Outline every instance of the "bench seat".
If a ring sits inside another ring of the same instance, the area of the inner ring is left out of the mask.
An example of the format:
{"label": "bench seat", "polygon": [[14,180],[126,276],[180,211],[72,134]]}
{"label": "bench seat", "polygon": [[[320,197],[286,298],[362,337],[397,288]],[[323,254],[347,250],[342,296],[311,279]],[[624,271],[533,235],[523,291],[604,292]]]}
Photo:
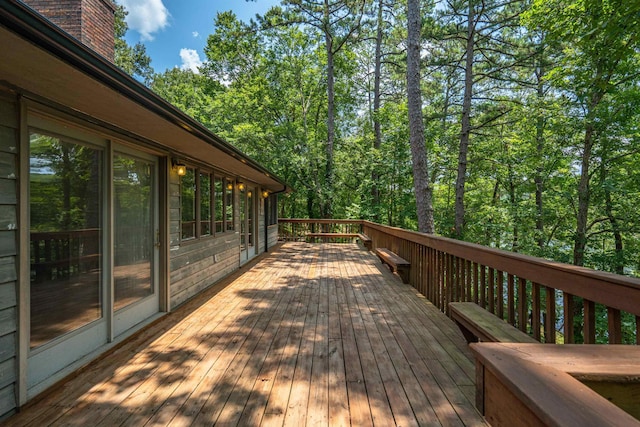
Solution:
{"label": "bench seat", "polygon": [[315,233],[306,233],[305,236],[307,241],[320,240],[324,242],[327,242],[332,239],[354,239],[358,237],[358,233],[343,233],[321,232]]}
{"label": "bench seat", "polygon": [[386,248],[376,248],[375,251],[376,255],[378,256],[382,263],[387,264],[393,272],[397,273],[405,284],[409,284],[409,271],[411,266],[410,262],[402,258],[398,255]]}
{"label": "bench seat", "polygon": [[640,426],[640,410],[637,399],[640,382],[640,349],[636,346],[614,345],[495,343],[477,343],[470,346],[476,360],[476,406],[492,426],[510,426],[521,423],[530,426],[598,426],[609,425]]}
{"label": "bench seat", "polygon": [[468,343],[480,341],[488,342],[539,343],[535,339],[514,327],[473,302],[453,302],[448,305],[451,318],[457,323]]}
{"label": "bench seat", "polygon": [[357,237],[369,252],[372,248],[372,239],[362,233],[358,233]]}

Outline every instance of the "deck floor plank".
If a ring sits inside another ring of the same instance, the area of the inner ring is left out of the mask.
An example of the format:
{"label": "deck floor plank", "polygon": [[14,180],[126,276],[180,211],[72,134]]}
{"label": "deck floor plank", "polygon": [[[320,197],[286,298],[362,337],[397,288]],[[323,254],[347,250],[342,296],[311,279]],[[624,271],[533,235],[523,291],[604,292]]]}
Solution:
{"label": "deck floor plank", "polygon": [[69,425],[174,426],[216,425],[225,426],[347,426],[436,425],[453,426],[486,425],[474,406],[474,364],[465,342],[455,325],[415,290],[381,267],[375,256],[353,244],[291,242],[262,257],[255,265],[241,269],[158,321],[46,393],[4,423],[9,426]]}

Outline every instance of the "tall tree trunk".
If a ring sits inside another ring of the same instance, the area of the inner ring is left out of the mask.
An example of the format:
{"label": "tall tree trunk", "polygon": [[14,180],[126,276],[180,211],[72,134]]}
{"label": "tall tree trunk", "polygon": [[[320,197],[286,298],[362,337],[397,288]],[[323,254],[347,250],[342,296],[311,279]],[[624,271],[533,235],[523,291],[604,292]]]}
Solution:
{"label": "tall tree trunk", "polygon": [[[381,73],[382,51],[381,47],[382,43],[384,21],[383,20],[383,0],[379,0],[377,14],[377,28],[375,52],[374,90],[373,111],[374,137],[374,142],[373,147],[376,151],[380,149],[382,139],[380,117],[379,117],[381,101],[380,98]],[[380,191],[378,185],[379,177],[378,164],[374,163],[372,174],[372,195],[374,211],[374,220],[379,223],[380,217]]]}
{"label": "tall tree trunk", "polygon": [[325,218],[332,218],[333,185],[334,173],[333,169],[334,163],[335,119],[334,63],[333,37],[330,32],[330,17],[329,0],[324,0],[325,36],[325,40],[327,59],[327,132],[326,155],[325,173],[324,194],[322,210],[322,216]]}
{"label": "tall tree trunk", "polygon": [[429,233],[434,233],[434,226],[432,200],[432,189],[429,179],[423,120],[420,81],[420,49],[421,23],[420,0],[408,0],[407,7],[408,32],[407,37],[407,93],[410,139],[413,167],[413,172],[419,231]]}
{"label": "tall tree trunk", "polygon": [[600,181],[604,192],[605,200],[605,211],[608,219],[611,225],[615,246],[615,258],[613,264],[613,271],[617,274],[624,275],[623,245],[622,234],[618,221],[613,211],[613,204],[611,191],[607,183],[607,158],[603,155],[600,171]]}
{"label": "tall tree trunk", "polygon": [[463,238],[465,222],[465,214],[464,199],[467,168],[467,159],[470,133],[471,129],[471,108],[473,85],[473,63],[474,49],[475,27],[475,11],[473,1],[469,0],[469,5],[467,27],[466,54],[465,68],[464,91],[461,118],[461,127],[456,185],[454,236],[459,239]]}
{"label": "tall tree trunk", "polygon": [[594,125],[589,121],[586,126],[584,140],[583,151],[581,159],[581,172],[578,187],[578,208],[576,226],[576,232],[574,246],[573,261],[574,265],[580,266],[584,265],[584,252],[586,247],[587,237],[587,228],[588,214],[590,199],[589,173],[594,134]]}
{"label": "tall tree trunk", "polygon": [[542,102],[544,98],[543,74],[544,72],[541,63],[536,71],[537,87],[538,109],[536,123],[536,143],[537,165],[534,179],[535,185],[536,219],[536,239],[538,248],[542,251],[545,245],[544,232],[543,201],[544,182],[543,178],[544,146],[544,138],[545,120],[542,107]]}

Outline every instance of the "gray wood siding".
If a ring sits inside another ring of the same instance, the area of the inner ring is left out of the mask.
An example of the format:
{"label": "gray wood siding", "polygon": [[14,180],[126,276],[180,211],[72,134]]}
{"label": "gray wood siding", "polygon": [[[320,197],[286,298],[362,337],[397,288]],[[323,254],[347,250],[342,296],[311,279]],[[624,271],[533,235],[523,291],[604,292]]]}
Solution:
{"label": "gray wood siding", "polygon": [[[170,299],[172,307],[176,307],[239,268],[240,257],[239,252],[240,241],[238,232],[228,232],[213,236],[184,242],[180,242],[181,227],[180,223],[181,213],[179,176],[171,173],[169,186],[170,244]],[[234,211],[236,226],[238,223],[238,209]],[[237,205],[237,191],[236,193],[236,207]]]}
{"label": "gray wood siding", "polygon": [[18,151],[19,141],[18,134],[19,124],[17,103],[13,100],[0,95],[0,420],[12,413],[16,407],[16,384],[17,370],[16,366],[17,290],[17,244],[16,240],[17,220],[17,179]]}
{"label": "gray wood siding", "polygon": [[170,265],[171,269],[170,284],[171,306],[175,307],[239,268],[239,236],[235,233],[227,233],[219,236],[201,239],[183,244],[180,248],[172,248]]}
{"label": "gray wood siding", "polygon": [[268,246],[269,248],[276,245],[278,242],[278,225],[276,224],[268,227]]}
{"label": "gray wood siding", "polygon": [[265,201],[260,195],[258,203],[259,204],[258,209],[258,236],[257,243],[258,241],[257,253],[259,254],[265,252]]}

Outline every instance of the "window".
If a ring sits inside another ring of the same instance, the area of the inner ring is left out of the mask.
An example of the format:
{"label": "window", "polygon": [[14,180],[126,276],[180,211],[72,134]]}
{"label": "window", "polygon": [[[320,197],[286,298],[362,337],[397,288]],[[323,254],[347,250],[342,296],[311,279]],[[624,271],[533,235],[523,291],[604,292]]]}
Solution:
{"label": "window", "polygon": [[181,236],[183,240],[192,239],[196,237],[196,194],[197,194],[195,169],[187,166],[185,175],[181,177],[181,224],[182,232]]}
{"label": "window", "polygon": [[225,223],[227,231],[231,231],[235,230],[234,217],[234,181],[230,179],[226,179],[225,192],[225,207],[224,205],[225,213]]}
{"label": "window", "polygon": [[181,188],[181,240],[189,240],[209,236],[227,231],[231,231],[235,229],[233,221],[234,215],[233,196],[234,180],[215,176],[210,172],[187,166],[185,175],[180,178]]}
{"label": "window", "polygon": [[266,200],[267,206],[266,210],[267,214],[267,226],[278,224],[278,194],[271,194]]}
{"label": "window", "polygon": [[199,218],[200,228],[199,232],[200,236],[207,236],[212,234],[212,229],[211,225],[212,217],[212,206],[211,175],[208,173],[200,172],[200,178],[199,182],[200,186],[200,220]]}

